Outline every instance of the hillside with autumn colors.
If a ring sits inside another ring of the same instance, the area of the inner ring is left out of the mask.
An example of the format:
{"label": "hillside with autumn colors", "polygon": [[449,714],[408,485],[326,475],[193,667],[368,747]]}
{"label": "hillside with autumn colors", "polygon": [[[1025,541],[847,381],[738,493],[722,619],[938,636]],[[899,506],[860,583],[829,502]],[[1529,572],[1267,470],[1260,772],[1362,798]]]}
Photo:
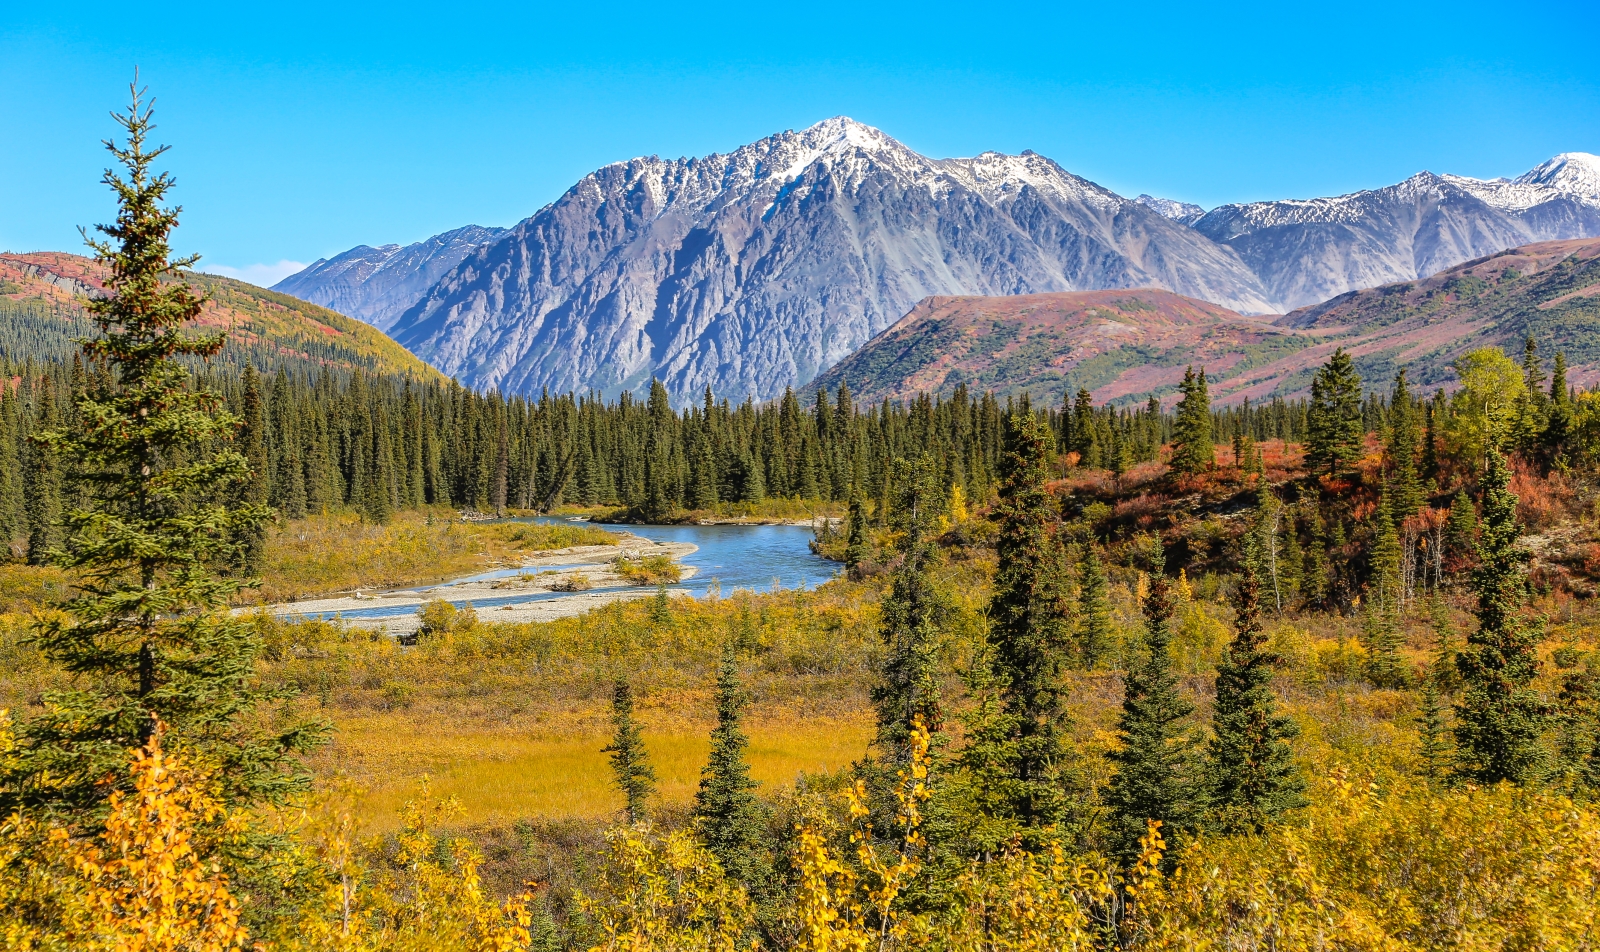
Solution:
{"label": "hillside with autumn colors", "polygon": [[1600,239],[1536,243],[1463,264],[1428,278],[1349,293],[1277,318],[1244,317],[1224,308],[1157,289],[1117,290],[1000,297],[930,297],[807,388],[846,386],[865,403],[926,393],[948,397],[960,385],[1009,397],[1025,392],[1054,403],[1062,393],[1088,388],[1096,403],[1141,401],[1149,395],[1173,396],[1187,366],[1204,367],[1218,404],[1306,397],[1314,371],[1339,347],[1350,353],[1364,380],[1385,380],[1406,365],[1416,386],[1453,390],[1460,384],[1452,364],[1463,354],[1488,345],[1515,351],[1529,334],[1566,354],[1574,383],[1600,380]]}
{"label": "hillside with autumn colors", "polygon": [[[436,371],[367,324],[319,306],[229,278],[192,272],[185,279],[210,298],[196,330],[206,331],[227,330],[230,346],[213,361],[234,367],[249,362],[260,368],[359,370],[375,373],[406,374],[423,379],[442,379]],[[105,270],[90,258],[65,253],[41,252],[24,254],[0,254],[0,357],[17,362],[67,356],[76,350],[74,339],[92,335],[93,327],[83,306],[88,299],[104,293]]]}

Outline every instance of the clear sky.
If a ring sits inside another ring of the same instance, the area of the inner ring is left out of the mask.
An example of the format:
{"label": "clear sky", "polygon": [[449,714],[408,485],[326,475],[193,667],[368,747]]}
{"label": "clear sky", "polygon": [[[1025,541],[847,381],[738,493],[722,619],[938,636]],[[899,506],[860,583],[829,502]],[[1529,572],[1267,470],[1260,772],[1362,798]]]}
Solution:
{"label": "clear sky", "polygon": [[106,112],[122,103],[135,64],[158,99],[158,121],[185,210],[180,247],[268,284],[293,266],[361,243],[410,242],[465,223],[509,225],[531,214],[596,166],[637,155],[704,155],[842,113],[874,126],[933,157],[1032,149],[1128,197],[1144,192],[1203,204],[1333,194],[1390,184],[1423,169],[1484,177],[1517,174],[1560,151],[1600,151],[1600,3],[1282,2],[1263,6],[1141,2],[1057,3],[624,3],[248,4],[6,2],[0,8],[0,250],[78,250],[77,229],[111,215],[98,140],[113,132]]}

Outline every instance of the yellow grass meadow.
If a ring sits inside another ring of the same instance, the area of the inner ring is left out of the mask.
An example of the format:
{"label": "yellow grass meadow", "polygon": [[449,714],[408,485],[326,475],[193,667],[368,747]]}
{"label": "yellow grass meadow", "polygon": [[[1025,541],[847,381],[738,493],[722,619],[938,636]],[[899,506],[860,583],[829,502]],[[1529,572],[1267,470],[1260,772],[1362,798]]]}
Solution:
{"label": "yellow grass meadow", "polygon": [[[358,817],[368,830],[383,831],[393,827],[402,804],[416,797],[425,779],[432,796],[459,800],[463,822],[472,826],[510,823],[529,816],[549,821],[608,819],[620,811],[623,799],[614,786],[603,748],[609,741],[602,711],[595,710],[562,731],[474,730],[438,733],[412,719],[390,715],[341,719],[334,742],[317,755],[316,770],[324,776],[343,775],[364,791],[357,801]],[[870,715],[852,719],[754,720],[748,724],[751,773],[767,793],[793,784],[800,774],[830,773],[863,758],[872,735]],[[709,723],[695,730],[677,718],[661,719],[644,715],[644,737],[658,781],[658,804],[670,808],[691,803],[709,750]]]}

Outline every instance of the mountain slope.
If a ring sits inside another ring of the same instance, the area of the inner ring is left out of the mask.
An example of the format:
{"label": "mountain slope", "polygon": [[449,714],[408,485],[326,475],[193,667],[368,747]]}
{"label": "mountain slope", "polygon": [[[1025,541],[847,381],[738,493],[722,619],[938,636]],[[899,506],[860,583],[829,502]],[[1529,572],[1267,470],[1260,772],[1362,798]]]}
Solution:
{"label": "mountain slope", "polygon": [[[314,372],[322,368],[414,375],[423,378],[437,378],[437,372],[372,327],[334,311],[282,294],[216,275],[191,272],[186,280],[212,298],[198,323],[205,329],[228,329],[229,345],[213,362],[233,366],[247,360],[266,371],[282,365],[291,371]],[[102,294],[103,269],[89,258],[63,253],[0,254],[0,356],[17,361],[32,357],[66,357],[75,349],[73,338],[91,335],[95,330],[82,306],[86,298]]]}
{"label": "mountain slope", "polygon": [[1221,380],[1314,345],[1314,337],[1166,291],[1143,289],[993,297],[930,297],[919,303],[900,321],[815,380],[807,391],[846,384],[863,405],[923,393],[946,397],[962,384],[975,391],[991,390],[1003,398],[1028,393],[1055,406],[1066,392],[1087,387],[1098,402],[1142,399],[1150,393],[1170,394],[1190,364],[1206,367],[1208,374]]}
{"label": "mountain slope", "polygon": [[1600,238],[1530,244],[1459,265],[1420,281],[1400,283],[1346,294],[1319,305],[1300,309],[1276,320],[1278,325],[1339,340],[1353,353],[1365,380],[1387,380],[1403,364],[1414,381],[1425,386],[1450,386],[1454,379],[1448,363],[1469,350],[1492,344],[1518,355],[1528,334],[1534,335],[1547,359],[1560,349],[1572,368],[1572,382],[1600,380]]}
{"label": "mountain slope", "polygon": [[813,382],[807,390],[846,383],[863,404],[923,392],[946,396],[960,384],[1012,396],[1025,391],[1056,406],[1064,393],[1086,386],[1099,403],[1172,396],[1187,364],[1205,367],[1214,404],[1306,396],[1314,372],[1338,346],[1350,351],[1367,388],[1387,392],[1400,365],[1420,388],[1455,387],[1452,361],[1473,348],[1494,345],[1519,355],[1527,334],[1535,335],[1547,360],[1559,349],[1568,357],[1572,383],[1600,381],[1600,238],[1533,244],[1459,265],[1425,279],[1354,292],[1267,322],[1161,291],[1112,291],[1008,297],[935,297],[924,300],[899,322]]}
{"label": "mountain slope", "polygon": [[1286,309],[1314,304],[1351,290],[1416,279],[1482,256],[1532,242],[1600,236],[1600,158],[1580,152],[1557,156],[1513,180],[1483,180],[1424,172],[1394,186],[1330,198],[1224,205],[1191,221],[1196,230],[1238,252],[1266,287],[1273,301]]}
{"label": "mountain slope", "polygon": [[435,282],[475,249],[498,239],[507,229],[469,225],[405,246],[390,243],[376,248],[362,244],[330,259],[321,259],[274,285],[272,289],[334,310],[388,331],[400,314],[422,297]]}
{"label": "mountain slope", "polygon": [[1160,286],[1260,314],[1273,310],[1259,283],[1232,252],[1150,209],[1072,175],[1042,156],[987,153],[972,159],[928,160],[875,129],[841,118],[764,139],[725,155],[674,160],[645,157],[598,170],[494,244],[474,250],[395,323],[391,333],[410,350],[469,385],[526,392],[592,388],[608,394],[639,389],[658,375],[680,403],[695,398],[706,385],[728,398],[770,398],[828,368],[931,294],[1015,294],[1105,288]]}

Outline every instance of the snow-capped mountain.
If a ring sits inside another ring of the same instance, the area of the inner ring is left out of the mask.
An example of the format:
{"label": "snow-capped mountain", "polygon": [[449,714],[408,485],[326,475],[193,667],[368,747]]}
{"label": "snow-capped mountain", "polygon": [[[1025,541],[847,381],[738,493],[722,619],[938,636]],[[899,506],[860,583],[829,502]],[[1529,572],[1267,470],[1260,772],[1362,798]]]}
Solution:
{"label": "snow-capped mountain", "polygon": [[329,259],[320,259],[271,288],[335,310],[388,331],[402,312],[425,294],[429,287],[473,250],[500,237],[507,229],[469,225],[408,245],[358,246]]}
{"label": "snow-capped mountain", "polygon": [[1146,207],[1067,172],[1042,155],[987,153],[968,159],[929,160],[876,129],[842,117],[764,139],[723,155],[671,160],[647,156],[601,168],[491,245],[475,249],[393,324],[396,340],[468,385],[525,392],[597,389],[608,394],[640,389],[659,376],[679,401],[693,400],[708,385],[720,396],[770,398],[809,380],[891,324],[928,294],[1010,294],[1129,287],[1162,287],[1252,314],[1276,310],[1257,279],[1232,251]]}
{"label": "snow-capped mountain", "polygon": [[1193,221],[1194,229],[1236,250],[1266,286],[1274,303],[1284,310],[1318,303],[1348,291],[1421,278],[1475,258],[1532,242],[1600,236],[1600,157],[1584,153],[1561,154],[1515,179],[1486,180],[1423,172],[1390,187],[1327,198],[1222,205]]}
{"label": "snow-capped mountain", "polygon": [[1205,214],[1205,209],[1196,204],[1158,197],[1147,194],[1141,194],[1134,200],[1152,209],[1172,220],[1187,224],[1197,220]]}

